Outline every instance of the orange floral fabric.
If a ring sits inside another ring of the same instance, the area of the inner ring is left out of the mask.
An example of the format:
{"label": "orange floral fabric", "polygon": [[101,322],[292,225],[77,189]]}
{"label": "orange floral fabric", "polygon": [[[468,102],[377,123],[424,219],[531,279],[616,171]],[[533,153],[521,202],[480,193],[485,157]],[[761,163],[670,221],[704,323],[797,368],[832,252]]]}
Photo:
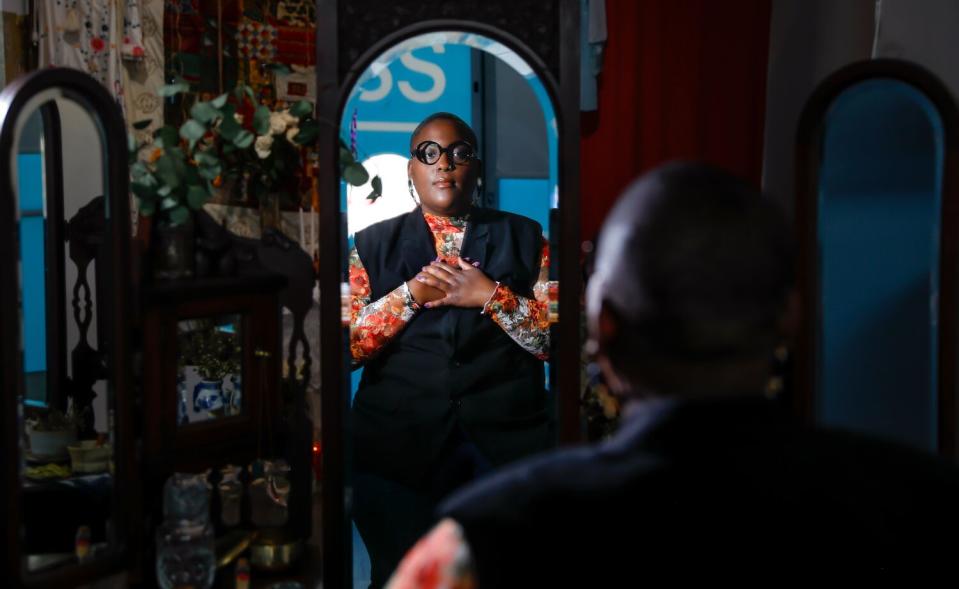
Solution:
{"label": "orange floral fabric", "polygon": [[415,314],[419,307],[415,302],[405,282],[377,301],[371,303],[371,289],[368,274],[364,268],[355,248],[352,248],[349,257],[349,270],[351,297],[350,348],[354,364],[358,364],[372,357],[399,333]]}
{"label": "orange floral fabric", "polygon": [[475,589],[477,585],[470,549],[464,537],[462,529],[456,522],[450,519],[443,519],[429,534],[425,536],[408,552],[387,584],[385,589]]}
{"label": "orange floral fabric", "polygon": [[[349,257],[349,273],[351,297],[350,347],[354,365],[361,364],[374,356],[400,332],[419,310],[405,282],[377,301],[371,301],[371,290],[368,273],[363,266],[356,249],[352,247]],[[504,285],[499,285],[482,312],[488,315],[515,341],[526,350],[541,359],[547,359],[549,347],[548,294],[549,245],[544,238],[542,244],[540,274],[533,288],[534,298],[528,299],[517,295]],[[469,217],[440,217],[424,213],[424,217],[433,235],[438,257],[454,266],[459,257]]]}
{"label": "orange floral fabric", "polygon": [[456,217],[440,217],[423,212],[424,217],[433,235],[438,256],[445,262],[455,267],[461,250],[466,228],[468,221],[468,216]]}
{"label": "orange floral fabric", "polygon": [[519,345],[542,360],[548,359],[549,343],[549,310],[548,291],[549,247],[548,240],[542,239],[540,274],[533,288],[534,298],[530,299],[518,296],[507,287],[500,284],[482,311],[487,314]]}

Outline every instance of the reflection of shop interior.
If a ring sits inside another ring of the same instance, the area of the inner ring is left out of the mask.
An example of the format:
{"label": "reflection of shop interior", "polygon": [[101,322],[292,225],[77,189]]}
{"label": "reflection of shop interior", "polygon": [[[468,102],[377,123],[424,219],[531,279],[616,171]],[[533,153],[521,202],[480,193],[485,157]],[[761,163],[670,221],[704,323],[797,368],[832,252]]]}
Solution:
{"label": "reflection of shop interior", "polygon": [[[300,0],[281,0],[277,2],[256,2],[240,0],[180,0],[164,2],[162,46],[165,82],[183,81],[189,90],[162,100],[162,123],[178,126],[190,118],[193,106],[244,86],[252,90],[249,103],[236,111],[248,127],[257,106],[265,106],[275,112],[280,112],[301,100],[316,102],[315,64],[316,52],[314,3]],[[317,232],[316,228],[317,190],[315,183],[316,149],[307,144],[300,155],[300,173],[288,175],[275,226],[288,238],[297,242],[311,258],[316,254]],[[265,207],[246,179],[236,179],[218,186],[205,209],[219,223],[224,223],[232,233],[253,238],[261,237]]]}
{"label": "reflection of shop interior", "polygon": [[416,205],[407,191],[405,164],[409,159],[407,134],[420,118],[434,111],[452,112],[471,125],[477,134],[483,166],[483,186],[478,195],[477,204],[526,216],[539,222],[548,237],[552,232],[550,211],[557,207],[558,156],[555,111],[542,82],[518,55],[480,35],[431,34],[404,42],[404,51],[365,72],[346,105],[341,122],[341,134],[346,142],[354,136],[360,158],[371,174],[382,175],[384,190],[382,198],[368,200],[369,186],[345,187],[350,235],[375,222],[409,211]]}
{"label": "reflection of shop interior", "polygon": [[[164,14],[164,45],[167,77],[182,76],[198,94],[218,94],[233,88],[240,82],[250,85],[259,98],[266,100],[276,99],[293,102],[302,99],[315,100],[315,77],[312,68],[315,62],[315,6],[306,0],[280,0],[275,3],[265,3],[266,10],[253,2],[238,0],[178,0],[167,2]],[[277,66],[283,66],[283,73],[275,74]]]}
{"label": "reflection of shop interior", "polygon": [[[607,0],[609,30],[600,35],[585,21],[571,38],[555,2],[438,2],[347,0],[2,0],[2,87],[20,73],[49,73],[48,64],[87,74],[104,103],[62,92],[51,102],[4,102],[2,110],[29,104],[10,143],[16,172],[2,176],[1,239],[9,239],[0,267],[0,336],[4,336],[0,441],[7,508],[0,545],[20,567],[3,572],[10,586],[96,586],[105,571],[119,576],[118,586],[153,587],[166,517],[166,482],[183,473],[170,503],[202,495],[215,543],[198,547],[221,587],[253,577],[255,587],[288,580],[367,589],[375,546],[354,527],[353,399],[365,370],[376,379],[376,367],[351,363],[349,250],[358,231],[416,208],[410,174],[410,132],[430,113],[449,110],[476,130],[483,170],[476,203],[537,221],[550,246],[550,355],[543,368],[557,444],[601,441],[617,433],[623,406],[587,356],[580,295],[592,267],[596,235],[617,196],[641,173],[668,160],[704,160],[762,187],[793,217],[807,261],[804,347],[789,356],[781,394],[795,414],[812,423],[873,435],[955,459],[959,345],[959,211],[957,71],[954,67],[959,4],[899,0],[752,0],[734,3]],[[144,214],[130,169],[180,149],[184,165],[200,167],[190,141],[223,150],[210,136],[181,135],[195,106],[222,98],[233,110],[220,113],[257,138],[295,143],[286,133],[252,123],[261,105],[273,119],[297,103],[323,124],[318,140],[296,145],[274,226],[248,181],[260,160],[252,139],[238,179],[210,173],[208,195],[169,242],[160,240],[159,217]],[[158,242],[192,265],[193,276],[157,280]],[[368,170],[367,182],[348,183],[343,152]],[[455,31],[435,30],[433,19],[456,17],[482,25]],[[501,22],[465,11],[488,3]],[[459,369],[471,354],[450,353],[449,364]],[[144,144],[142,151],[127,149],[127,131]],[[460,408],[443,390],[442,411]],[[170,132],[165,147],[154,133],[165,124]],[[326,23],[317,5],[338,8]],[[160,89],[183,82],[185,90],[164,95]],[[563,69],[579,60],[580,80]],[[385,521],[396,504],[385,498]]]}
{"label": "reflection of shop interior", "polygon": [[202,321],[194,320],[179,321],[177,343],[179,350],[177,383],[178,387],[177,412],[177,425],[185,425],[242,414],[242,357],[241,322],[239,316],[225,316]]}

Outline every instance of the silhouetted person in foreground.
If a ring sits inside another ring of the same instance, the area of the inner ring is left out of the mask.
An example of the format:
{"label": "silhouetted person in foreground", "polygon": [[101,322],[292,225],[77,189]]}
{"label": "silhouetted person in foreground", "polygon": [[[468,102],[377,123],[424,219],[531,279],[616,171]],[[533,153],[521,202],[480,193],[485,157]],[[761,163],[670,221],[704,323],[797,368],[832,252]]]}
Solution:
{"label": "silhouetted person in foreground", "polygon": [[598,246],[596,270],[588,285],[589,342],[609,386],[629,401],[621,429],[607,444],[552,452],[523,462],[468,487],[441,506],[442,522],[408,554],[394,576],[392,588],[428,587],[432,578],[456,587],[626,587],[651,579],[760,580],[774,585],[807,575],[826,581],[837,569],[858,577],[902,573],[923,575],[951,566],[959,552],[959,476],[953,466],[918,451],[848,433],[818,430],[797,425],[768,391],[774,350],[788,340],[797,323],[790,230],[773,203],[739,180],[703,165],[672,164],[650,173],[629,188],[608,217]]}

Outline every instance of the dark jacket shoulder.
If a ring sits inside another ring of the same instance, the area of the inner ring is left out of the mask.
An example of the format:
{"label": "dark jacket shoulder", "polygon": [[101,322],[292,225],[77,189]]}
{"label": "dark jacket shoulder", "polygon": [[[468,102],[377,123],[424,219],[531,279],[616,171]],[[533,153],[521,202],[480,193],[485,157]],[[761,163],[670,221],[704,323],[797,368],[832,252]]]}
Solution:
{"label": "dark jacket shoulder", "polygon": [[532,231],[538,234],[542,234],[542,227],[538,222],[528,217],[511,212],[488,208],[475,207],[471,213],[477,221],[488,223],[504,222],[514,227],[521,228],[528,231]]}
{"label": "dark jacket shoulder", "polygon": [[410,216],[414,213],[419,213],[419,208],[414,210],[397,216],[382,220],[372,224],[357,232],[354,238],[356,242],[362,241],[369,237],[393,234],[401,229],[405,223],[409,222]]}
{"label": "dark jacket shoulder", "polygon": [[[630,418],[613,440],[599,446],[559,451],[521,463],[463,490],[442,505],[440,514],[460,521],[473,552],[481,587],[520,586],[527,582],[602,585],[628,583],[635,572],[676,570],[695,575],[695,570],[758,572],[761,568],[827,570],[831,565],[867,573],[909,568],[918,562],[935,567],[959,522],[959,509],[954,498],[959,491],[959,469],[941,459],[900,445],[855,434],[814,429],[795,424],[767,404],[739,401],[675,406],[652,419]],[[605,561],[621,568],[596,568]],[[748,554],[751,565],[745,569],[742,558]],[[816,560],[802,557],[815,550]]]}

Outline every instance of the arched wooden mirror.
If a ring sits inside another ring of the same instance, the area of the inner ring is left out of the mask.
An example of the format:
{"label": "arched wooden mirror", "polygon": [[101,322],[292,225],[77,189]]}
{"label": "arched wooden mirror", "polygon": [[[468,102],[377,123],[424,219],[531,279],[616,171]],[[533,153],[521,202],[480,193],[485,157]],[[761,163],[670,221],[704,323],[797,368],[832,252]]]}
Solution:
{"label": "arched wooden mirror", "polygon": [[[574,2],[484,3],[483,15],[467,6],[432,7],[410,3],[394,4],[320,1],[317,13],[327,15],[318,28],[318,119],[327,122],[320,137],[321,161],[330,162],[321,172],[321,322],[324,485],[324,583],[330,586],[377,587],[420,533],[425,533],[432,510],[444,495],[473,478],[528,455],[579,438],[580,288],[578,221],[578,4]],[[541,303],[537,336],[515,332],[473,303],[444,308],[413,308],[387,330],[363,323],[383,302],[414,291],[407,284],[445,248],[437,240],[453,244],[451,258],[465,257],[489,279],[509,288],[525,309]],[[456,227],[448,232],[437,228],[433,167],[440,165],[451,174],[461,173],[465,207],[443,218]],[[343,164],[351,159],[365,166],[369,185],[351,188],[339,176],[357,173]],[[435,112],[454,113],[466,126],[444,117],[414,133],[420,123]],[[441,148],[438,163],[416,151],[427,140]],[[561,293],[550,322],[549,291]],[[465,140],[469,154],[442,150]],[[493,383],[491,375],[502,372],[511,375]],[[482,360],[502,356],[484,369]],[[523,394],[503,393],[513,385]]]}
{"label": "arched wooden mirror", "polygon": [[138,508],[131,415],[133,396],[130,379],[129,256],[131,235],[125,126],[118,105],[96,81],[80,72],[50,68],[20,78],[5,88],[0,96],[0,177],[4,183],[4,201],[0,213],[3,263],[0,277],[3,366],[3,488],[1,497],[6,511],[2,545],[8,571],[16,572],[15,585],[74,587],[130,567],[137,547],[131,521]]}
{"label": "arched wooden mirror", "polygon": [[954,456],[957,264],[955,212],[959,197],[957,111],[949,93],[936,78],[918,66],[895,60],[879,60],[851,65],[828,78],[811,97],[801,119],[798,139],[797,202],[802,254],[802,284],[807,328],[802,341],[797,402],[801,412],[819,424],[873,434],[933,452]]}

